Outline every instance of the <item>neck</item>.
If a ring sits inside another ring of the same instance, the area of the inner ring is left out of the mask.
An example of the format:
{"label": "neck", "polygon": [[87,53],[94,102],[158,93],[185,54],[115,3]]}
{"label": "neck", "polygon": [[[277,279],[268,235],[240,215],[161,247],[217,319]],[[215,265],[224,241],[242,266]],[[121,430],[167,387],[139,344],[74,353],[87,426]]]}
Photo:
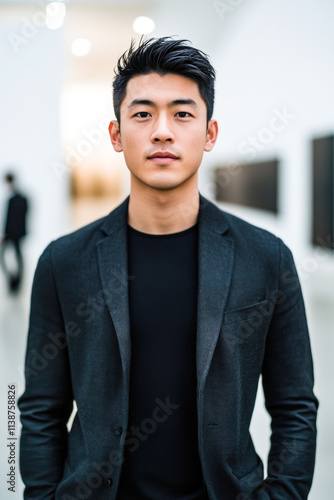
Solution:
{"label": "neck", "polygon": [[196,224],[199,210],[199,193],[197,184],[191,188],[181,186],[176,189],[170,190],[160,190],[148,188],[147,192],[141,192],[131,189],[128,210],[128,224],[139,231],[151,234],[165,234],[183,231]]}

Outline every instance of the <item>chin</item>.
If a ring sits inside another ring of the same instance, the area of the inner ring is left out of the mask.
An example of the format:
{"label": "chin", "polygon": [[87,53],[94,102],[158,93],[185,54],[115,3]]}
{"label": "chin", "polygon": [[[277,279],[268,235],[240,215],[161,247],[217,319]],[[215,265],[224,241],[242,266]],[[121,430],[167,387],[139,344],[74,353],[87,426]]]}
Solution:
{"label": "chin", "polygon": [[170,190],[175,189],[182,185],[183,183],[184,182],[180,182],[174,181],[176,182],[165,181],[167,182],[156,182],[146,183],[146,185],[153,189],[164,191],[162,190]]}
{"label": "chin", "polygon": [[166,177],[167,178],[159,178],[147,180],[145,183],[149,186],[156,189],[172,189],[177,187],[183,184],[186,180],[187,179],[174,179]]}
{"label": "chin", "polygon": [[157,184],[152,184],[149,186],[153,189],[161,191],[166,191],[170,190],[175,189],[181,185],[179,184],[161,184],[155,185]]}

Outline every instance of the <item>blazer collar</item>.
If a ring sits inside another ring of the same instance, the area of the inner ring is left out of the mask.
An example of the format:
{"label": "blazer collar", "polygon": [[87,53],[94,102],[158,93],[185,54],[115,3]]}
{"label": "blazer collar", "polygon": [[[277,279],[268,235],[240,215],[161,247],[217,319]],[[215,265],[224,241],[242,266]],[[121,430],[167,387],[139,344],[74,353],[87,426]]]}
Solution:
{"label": "blazer collar", "polygon": [[[199,193],[200,203],[198,215],[198,223],[206,225],[214,231],[220,234],[224,234],[228,230],[228,225],[224,213],[212,202]],[[104,234],[109,235],[120,230],[126,226],[128,218],[128,207],[130,196],[129,194],[123,202],[112,211],[105,219],[100,228]]]}

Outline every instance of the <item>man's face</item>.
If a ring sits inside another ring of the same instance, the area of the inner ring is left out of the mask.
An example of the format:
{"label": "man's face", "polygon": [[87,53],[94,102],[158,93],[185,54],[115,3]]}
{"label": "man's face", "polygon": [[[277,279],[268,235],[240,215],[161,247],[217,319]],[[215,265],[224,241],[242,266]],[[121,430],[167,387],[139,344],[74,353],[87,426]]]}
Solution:
{"label": "man's face", "polygon": [[193,179],[200,165],[204,151],[209,151],[213,148],[217,134],[217,123],[211,119],[207,128],[207,112],[206,105],[199,92],[197,83],[186,77],[174,74],[169,74],[162,76],[155,73],[133,77],[127,84],[126,95],[120,107],[121,129],[119,133],[117,120],[110,123],[109,129],[112,142],[115,150],[119,152],[123,151],[126,163],[132,175],[132,181],[159,190],[166,190],[175,188]]}

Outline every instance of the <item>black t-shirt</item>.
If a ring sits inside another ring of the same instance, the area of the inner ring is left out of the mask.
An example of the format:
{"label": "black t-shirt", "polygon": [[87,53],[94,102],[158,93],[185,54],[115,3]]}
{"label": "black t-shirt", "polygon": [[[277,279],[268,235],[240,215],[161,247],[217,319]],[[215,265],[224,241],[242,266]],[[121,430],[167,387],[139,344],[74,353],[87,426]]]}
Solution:
{"label": "black t-shirt", "polygon": [[123,466],[117,500],[207,500],[198,451],[196,395],[196,334],[198,271],[198,223],[186,230],[172,234],[156,235],[141,232],[128,225],[128,246],[129,302],[131,337],[131,354],[129,422],[124,454]]}

